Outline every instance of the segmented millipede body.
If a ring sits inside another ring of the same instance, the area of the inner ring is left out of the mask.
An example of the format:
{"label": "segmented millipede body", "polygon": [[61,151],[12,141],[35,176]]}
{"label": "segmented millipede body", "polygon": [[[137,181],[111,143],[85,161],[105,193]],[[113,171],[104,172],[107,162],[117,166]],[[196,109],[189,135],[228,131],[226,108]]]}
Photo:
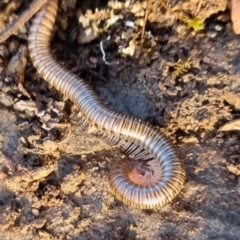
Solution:
{"label": "segmented millipede body", "polygon": [[111,188],[117,197],[125,203],[135,207],[146,209],[156,208],[165,204],[172,200],[180,191],[183,186],[185,179],[185,172],[183,164],[175,149],[163,135],[159,131],[149,124],[143,121],[139,120],[127,115],[118,113],[107,108],[98,98],[92,89],[80,78],[64,68],[53,57],[50,50],[50,40],[52,31],[57,13],[58,4],[57,0],[49,0],[47,4],[39,11],[34,19],[30,29],[29,42],[29,48],[30,56],[34,65],[41,76],[49,83],[75,103],[82,113],[84,117],[90,124],[95,126],[100,131],[112,137],[115,142],[121,143],[125,152],[135,157],[135,160],[124,160],[115,162],[114,167],[110,170],[109,179]]}

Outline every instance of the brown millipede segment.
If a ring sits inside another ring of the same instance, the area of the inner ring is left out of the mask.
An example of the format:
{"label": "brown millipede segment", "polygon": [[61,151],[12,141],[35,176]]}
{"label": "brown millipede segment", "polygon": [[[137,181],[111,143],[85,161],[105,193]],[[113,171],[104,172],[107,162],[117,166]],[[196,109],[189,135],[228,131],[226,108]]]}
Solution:
{"label": "brown millipede segment", "polygon": [[107,108],[98,98],[91,88],[80,78],[64,68],[54,59],[50,51],[50,42],[51,34],[57,13],[58,4],[57,0],[49,0],[47,4],[40,10],[34,19],[30,30],[29,41],[29,50],[32,61],[37,70],[47,82],[64,94],[76,104],[82,113],[85,119],[92,125],[96,126],[99,131],[111,136],[115,139],[120,142],[123,147],[124,152],[133,156],[135,160],[124,161],[124,160],[116,162],[110,172],[109,177],[112,190],[118,198],[125,203],[135,207],[144,208],[155,208],[164,205],[173,199],[180,191],[183,186],[185,179],[185,172],[183,164],[175,149],[163,135],[159,131],[149,124],[143,121],[139,120],[127,115],[118,113]]}

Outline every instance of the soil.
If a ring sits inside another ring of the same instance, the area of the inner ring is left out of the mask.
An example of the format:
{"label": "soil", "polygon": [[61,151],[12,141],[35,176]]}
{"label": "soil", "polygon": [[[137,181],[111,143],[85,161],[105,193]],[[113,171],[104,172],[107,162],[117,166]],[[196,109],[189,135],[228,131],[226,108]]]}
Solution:
{"label": "soil", "polygon": [[[186,167],[187,179],[183,190],[173,201],[160,209],[150,210],[141,210],[132,208],[117,200],[111,192],[108,182],[108,172],[113,162],[120,158],[126,158],[117,147],[109,145],[93,127],[87,126],[77,109],[67,98],[50,86],[41,78],[33,67],[26,48],[29,23],[16,34],[0,45],[0,133],[0,231],[1,239],[126,239],[230,239],[240,239],[240,101],[240,37],[233,32],[230,14],[225,1],[203,1],[169,1],[169,9],[160,6],[162,17],[148,19],[145,35],[150,31],[154,41],[154,45],[140,48],[132,56],[123,56],[118,51],[119,47],[127,48],[126,42],[118,40],[121,31],[126,31],[125,20],[133,20],[134,16],[128,14],[111,26],[98,34],[98,37],[89,43],[79,44],[82,27],[78,22],[76,15],[79,9],[98,8],[108,9],[106,1],[94,1],[90,4],[61,1],[58,19],[51,47],[54,55],[62,65],[84,78],[110,108],[147,121],[158,127],[177,147]],[[183,13],[190,16],[189,12],[196,12],[190,17],[201,20],[205,23],[204,29],[196,32],[176,15],[172,16],[169,12],[172,8],[177,13]],[[131,35],[139,36],[140,28],[130,31]],[[105,61],[99,46],[101,41],[106,55]],[[151,1],[148,9],[154,9]]]}

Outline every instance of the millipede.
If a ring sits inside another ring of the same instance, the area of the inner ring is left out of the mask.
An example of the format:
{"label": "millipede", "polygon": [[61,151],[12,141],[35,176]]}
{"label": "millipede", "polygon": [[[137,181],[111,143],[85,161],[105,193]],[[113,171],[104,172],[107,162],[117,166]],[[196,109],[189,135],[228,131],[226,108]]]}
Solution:
{"label": "millipede", "polygon": [[183,162],[174,146],[169,141],[158,129],[146,122],[125,114],[116,112],[107,108],[107,106],[102,102],[91,88],[79,77],[72,73],[57,62],[52,55],[50,45],[51,35],[57,14],[58,8],[58,0],[49,0],[37,13],[30,28],[29,39],[29,53],[32,60],[33,64],[38,72],[48,83],[70,99],[80,110],[84,118],[89,124],[94,126],[101,132],[108,136],[115,143],[121,146],[124,153],[131,157],[126,160],[120,160],[115,162],[109,172],[109,181],[112,191],[118,199],[133,207],[144,209],[152,209],[160,207],[171,201],[181,190],[185,181],[185,170]]}

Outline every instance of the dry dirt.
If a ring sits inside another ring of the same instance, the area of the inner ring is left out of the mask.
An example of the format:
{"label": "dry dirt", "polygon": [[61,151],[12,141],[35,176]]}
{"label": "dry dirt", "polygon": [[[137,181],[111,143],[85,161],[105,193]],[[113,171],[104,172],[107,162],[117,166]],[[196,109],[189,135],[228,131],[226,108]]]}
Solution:
{"label": "dry dirt", "polygon": [[[108,182],[108,170],[116,159],[125,157],[118,149],[107,144],[95,130],[86,126],[77,110],[70,101],[47,85],[36,72],[32,65],[25,47],[27,43],[26,39],[29,23],[15,36],[10,37],[0,48],[1,61],[0,66],[0,213],[0,239],[72,239],[76,240],[95,239],[213,239],[240,240],[240,130],[240,37],[233,32],[228,8],[224,12],[226,1],[202,1],[170,1],[169,6],[177,12],[196,12],[190,17],[203,19],[205,26],[203,30],[196,32],[160,6],[164,21],[148,22],[145,29],[154,35],[156,45],[148,51],[143,50],[131,57],[124,57],[117,53],[117,47],[123,43],[116,40],[121,31],[125,30],[123,22],[126,17],[134,21],[134,16],[127,14],[114,25],[104,31],[93,41],[84,45],[76,43],[80,32],[76,15],[77,10],[100,5],[106,6],[106,1],[89,4],[61,1],[59,16],[56,26],[52,47],[55,57],[65,66],[85,79],[111,108],[145,120],[159,127],[178,148],[185,164],[187,175],[185,187],[173,201],[160,209],[154,210],[142,210],[134,209],[117,200],[111,193]],[[110,65],[105,64],[98,45],[104,39],[104,49]],[[19,70],[17,74],[12,72],[11,68],[15,62],[14,56]],[[108,34],[112,38],[106,41]]]}

